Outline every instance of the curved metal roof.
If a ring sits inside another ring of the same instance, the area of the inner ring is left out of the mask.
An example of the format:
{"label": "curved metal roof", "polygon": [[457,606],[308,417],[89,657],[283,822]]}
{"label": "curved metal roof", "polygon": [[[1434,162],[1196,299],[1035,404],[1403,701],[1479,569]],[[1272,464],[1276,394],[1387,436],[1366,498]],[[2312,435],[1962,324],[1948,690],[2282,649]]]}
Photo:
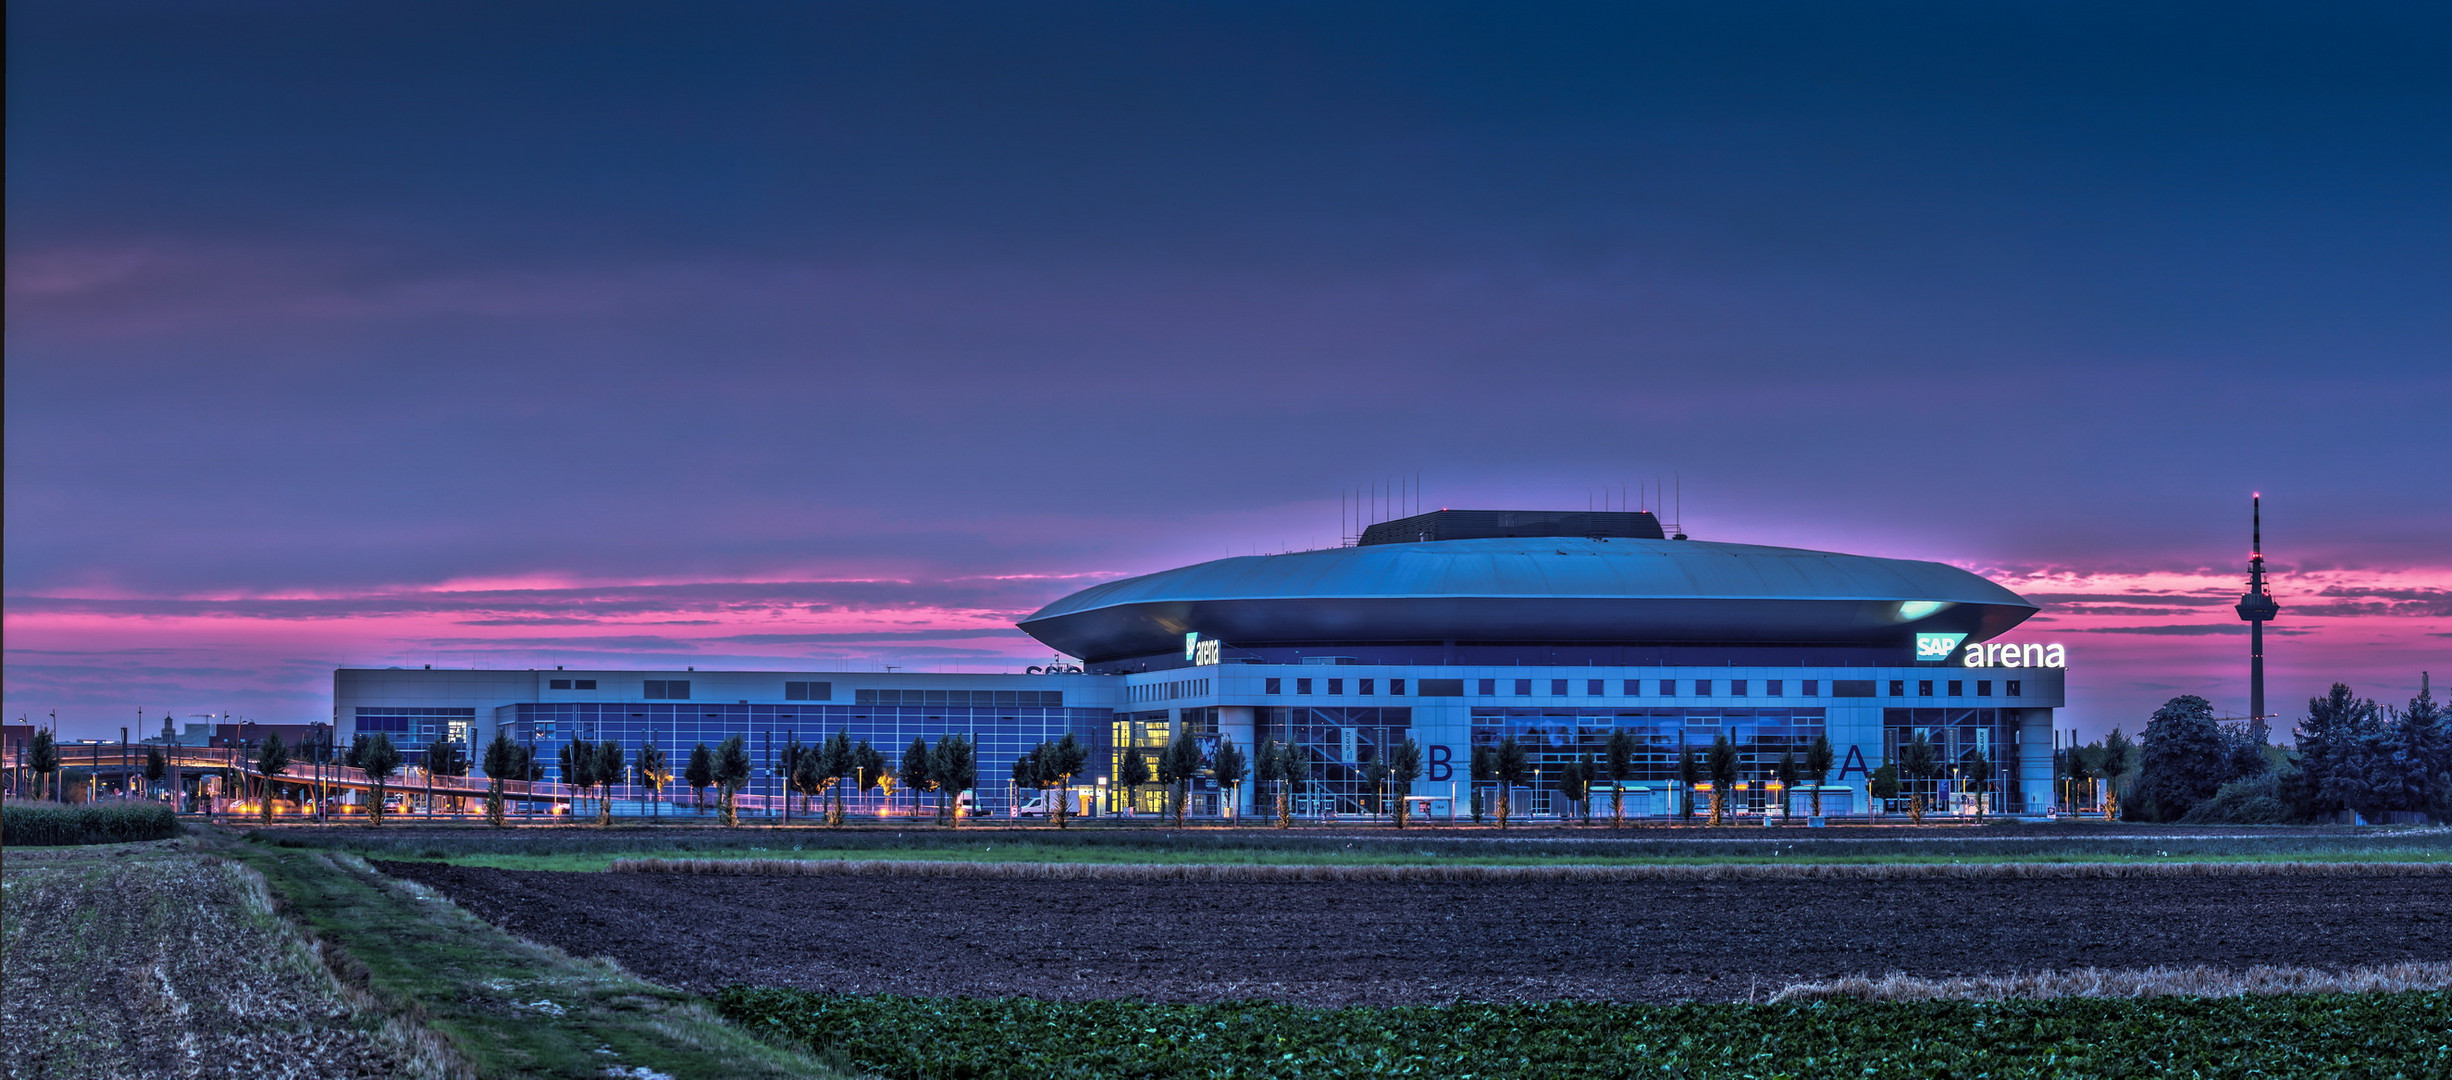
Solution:
{"label": "curved metal roof", "polygon": [[1979,641],[2002,633],[2037,611],[2034,605],[1980,576],[1943,564],[1774,547],[1695,541],[1541,537],[1392,544],[1218,560],[1097,585],[1050,604],[1020,623],[1020,628],[1061,652],[1094,661],[1179,650],[1186,631],[1241,645],[1358,642],[1602,642],[1636,644],[1714,642],[1905,644],[1916,631],[1962,632]]}

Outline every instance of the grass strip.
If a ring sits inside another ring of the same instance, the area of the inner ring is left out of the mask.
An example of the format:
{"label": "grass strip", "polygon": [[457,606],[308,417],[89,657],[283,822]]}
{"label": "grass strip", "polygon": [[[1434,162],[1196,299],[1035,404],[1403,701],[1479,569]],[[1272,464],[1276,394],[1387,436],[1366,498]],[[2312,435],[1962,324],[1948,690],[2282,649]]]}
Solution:
{"label": "grass strip", "polygon": [[107,844],[166,839],[180,834],[181,826],[167,806],[156,803],[65,805],[14,801],[0,807],[0,844],[11,846],[49,846]]}
{"label": "grass strip", "polygon": [[335,969],[444,1038],[481,1076],[579,1078],[660,1074],[676,1077],[830,1077],[836,1074],[795,1052],[754,1039],[717,1021],[698,998],[639,980],[607,961],[583,960],[503,932],[421,887],[391,879],[346,853],[270,849],[255,844],[224,842],[217,850],[262,872],[284,913],[318,938]]}
{"label": "grass strip", "polygon": [[1384,1075],[1559,1080],[1629,1076],[1741,1078],[1852,1076],[2069,1077],[2440,1077],[2452,1070],[2451,995],[2444,992],[1972,1002],[1827,1000],[1783,1005],[1462,1004],[1433,1007],[1314,1009],[1259,1003],[1193,1004],[875,997],[736,986],[717,995],[717,1009],[736,1023],[849,1061],[855,1069],[894,1080],[1092,1077],[1341,1078]]}
{"label": "grass strip", "polygon": [[2171,862],[1769,863],[1725,863],[1628,865],[1500,865],[1466,864],[1286,865],[1239,863],[1127,863],[930,861],[908,859],[638,858],[613,861],[607,868],[611,872],[755,876],[875,876],[1220,882],[1359,881],[1455,883],[1459,882],[1824,879],[1918,880],[1984,878],[2118,879],[2192,877],[2328,876],[2332,877],[2429,876],[2452,877],[2452,863],[2212,861]]}

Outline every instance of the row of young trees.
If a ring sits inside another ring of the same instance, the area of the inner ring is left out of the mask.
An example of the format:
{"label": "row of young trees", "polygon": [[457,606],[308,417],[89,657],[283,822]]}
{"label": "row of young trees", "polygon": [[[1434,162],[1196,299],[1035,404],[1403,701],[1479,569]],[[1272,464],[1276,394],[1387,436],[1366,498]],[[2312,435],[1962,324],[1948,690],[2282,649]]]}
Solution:
{"label": "row of young trees", "polygon": [[2349,811],[2373,821],[2395,812],[2423,814],[2436,821],[2452,821],[2452,718],[2424,688],[2403,707],[2381,705],[2336,682],[2324,696],[2311,698],[2289,750],[2269,745],[2269,730],[2260,717],[2230,729],[2217,722],[2210,702],[2193,694],[2170,699],[2151,716],[2137,744],[2116,728],[2101,742],[2062,751],[2060,773],[2081,791],[2101,781],[2104,812],[2139,820],[2245,824],[2316,820]]}
{"label": "row of young trees", "polygon": [[[1557,789],[1590,820],[1592,788],[1605,786],[1610,794],[1612,824],[1624,824],[1624,787],[1649,770],[1638,761],[1643,746],[1634,734],[1620,729],[1608,738],[1599,757],[1584,753],[1562,764]],[[1709,781],[1708,824],[1723,825],[1733,810],[1729,799],[1739,781],[1744,748],[1724,734],[1702,751],[1691,745],[1682,746],[1673,770],[1683,788],[1680,818],[1692,818],[1694,791]],[[1474,816],[1479,821],[1482,811],[1478,789],[1483,784],[1495,785],[1494,810],[1498,826],[1505,829],[1512,814],[1512,790],[1533,780],[1530,747],[1511,736],[1473,750],[1469,772],[1476,785]],[[1833,748],[1826,737],[1816,737],[1800,760],[1793,748],[1785,748],[1770,772],[1781,788],[1783,812],[1791,808],[1794,789],[1808,784],[1812,816],[1822,816],[1821,790],[1836,762]],[[1897,798],[1899,781],[1935,778],[1941,774],[1938,755],[1920,734],[1902,749],[1901,762],[1891,769],[1889,798]],[[1910,804],[1920,821],[1921,800]],[[1885,781],[1878,771],[1874,783],[1878,789]],[[1989,779],[1988,762],[1980,770]],[[1968,766],[1981,762],[1980,754]]]}

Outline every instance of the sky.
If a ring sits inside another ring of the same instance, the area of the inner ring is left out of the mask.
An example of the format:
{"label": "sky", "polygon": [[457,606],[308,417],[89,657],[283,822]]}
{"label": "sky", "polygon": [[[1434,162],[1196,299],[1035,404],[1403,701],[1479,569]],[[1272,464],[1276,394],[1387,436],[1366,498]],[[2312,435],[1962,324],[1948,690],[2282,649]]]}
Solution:
{"label": "sky", "polygon": [[1081,586],[1203,559],[1337,544],[1342,492],[1405,479],[1429,506],[1578,509],[1612,497],[1671,510],[1694,537],[1944,561],[1986,574],[2044,606],[2008,638],[2070,645],[2068,725],[2092,738],[2186,692],[2244,714],[2246,635],[2234,615],[2257,490],[2282,614],[2267,643],[2278,728],[2334,680],[2390,702],[2452,662],[2452,11],[2436,4],[1172,4],[28,3],[7,8],[5,710],[92,737],[169,715],[328,720],[334,666],[1013,670],[1049,656],[1012,622]]}

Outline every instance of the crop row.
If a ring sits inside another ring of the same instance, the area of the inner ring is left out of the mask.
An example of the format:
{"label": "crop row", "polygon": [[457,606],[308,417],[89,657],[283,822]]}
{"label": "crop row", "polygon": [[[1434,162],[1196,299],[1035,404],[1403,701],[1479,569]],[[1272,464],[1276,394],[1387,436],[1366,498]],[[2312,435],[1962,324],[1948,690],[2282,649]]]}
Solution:
{"label": "crop row", "polygon": [[1829,1000],[1781,1005],[1550,1003],[1315,1009],[1261,1003],[1191,1004],[1124,1001],[875,997],[736,986],[717,995],[718,1011],[737,1024],[892,1080],[991,1080],[1030,1077],[1250,1077],[1303,1078],[1405,1076],[1471,1078],[1923,1076],[2096,1077],[2278,1076],[2375,1078],[2441,1076],[2452,1070],[2452,993],[2314,994],[2263,997],[1900,1002]]}
{"label": "crop row", "polygon": [[162,839],[177,835],[181,827],[170,809],[162,804],[84,805],[69,806],[18,801],[0,807],[0,840],[9,845],[46,846],[112,843]]}

